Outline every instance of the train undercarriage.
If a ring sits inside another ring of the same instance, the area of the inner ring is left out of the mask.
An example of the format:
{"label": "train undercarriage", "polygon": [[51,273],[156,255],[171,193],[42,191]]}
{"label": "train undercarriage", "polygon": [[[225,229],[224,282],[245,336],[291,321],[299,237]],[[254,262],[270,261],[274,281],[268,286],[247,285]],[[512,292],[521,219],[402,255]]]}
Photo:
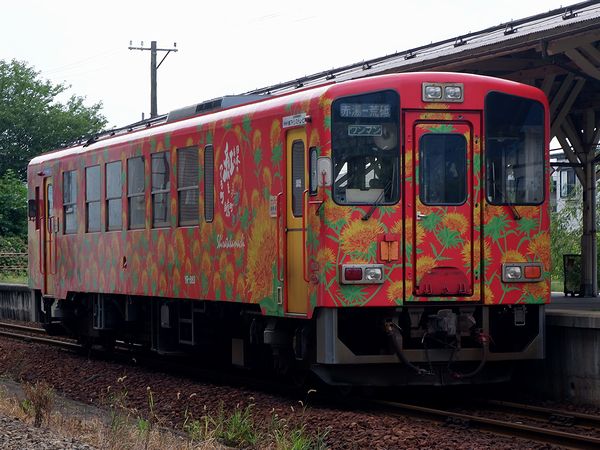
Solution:
{"label": "train undercarriage", "polygon": [[509,380],[516,361],[544,358],[544,305],[501,305],[487,306],[468,304],[413,305],[387,308],[318,308],[311,320],[263,316],[258,305],[222,302],[179,300],[131,296],[71,293],[66,300],[42,299],[40,317],[49,333],[71,336],[88,345],[101,345],[107,348],[119,344],[164,354],[192,354],[196,361],[205,359],[213,363],[251,368],[269,368],[282,375],[311,371],[327,384],[360,386],[443,385],[500,382]]}

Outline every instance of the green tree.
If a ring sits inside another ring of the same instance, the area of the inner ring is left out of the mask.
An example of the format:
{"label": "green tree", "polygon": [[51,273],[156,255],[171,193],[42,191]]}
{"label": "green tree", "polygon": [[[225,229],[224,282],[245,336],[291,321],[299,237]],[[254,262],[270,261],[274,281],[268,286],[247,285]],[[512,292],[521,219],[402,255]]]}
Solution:
{"label": "green tree", "polygon": [[18,178],[12,169],[8,169],[0,178],[0,236],[17,236],[25,238],[27,234],[27,188],[23,181]]}
{"label": "green tree", "polygon": [[84,105],[85,98],[73,95],[64,102],[59,101],[59,97],[63,97],[70,86],[63,84],[54,84],[47,80],[43,80],[38,72],[24,62],[13,60],[9,62],[0,59],[0,176],[11,168],[21,179],[25,179],[27,162],[35,156],[81,137],[91,135],[101,130],[106,124],[106,119],[101,113],[102,104],[98,103],[89,107]]}

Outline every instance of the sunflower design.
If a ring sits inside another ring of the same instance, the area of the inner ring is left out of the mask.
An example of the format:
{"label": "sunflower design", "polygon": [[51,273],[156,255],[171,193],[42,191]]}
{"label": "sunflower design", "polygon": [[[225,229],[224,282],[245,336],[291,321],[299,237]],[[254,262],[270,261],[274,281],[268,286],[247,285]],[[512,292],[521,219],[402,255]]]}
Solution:
{"label": "sunflower design", "polygon": [[526,258],[525,257],[521,252],[514,250],[509,250],[505,252],[504,252],[501,257],[501,262],[503,263],[507,263],[526,262]]}
{"label": "sunflower design", "polygon": [[211,272],[212,266],[211,258],[209,254],[210,253],[205,252],[202,256],[201,269],[201,273],[208,274]]}
{"label": "sunflower design", "polygon": [[435,258],[428,256],[417,256],[417,279],[421,279],[422,276],[426,274],[429,270],[433,269],[437,264]]}
{"label": "sunflower design", "polygon": [[271,126],[270,135],[270,140],[271,148],[273,148],[279,144],[281,144],[281,128],[279,120],[274,120]]}
{"label": "sunflower design", "polygon": [[166,278],[166,275],[162,270],[159,276],[158,289],[159,290],[158,294],[162,296],[165,296],[169,294],[167,289],[168,289]]}
{"label": "sunflower design", "polygon": [[390,232],[393,233],[398,234],[402,234],[403,228],[403,227],[408,230],[409,228],[412,233],[412,225],[411,221],[407,221],[406,225],[404,225],[404,221],[403,219],[399,219],[394,223],[390,229]]}
{"label": "sunflower design", "polygon": [[253,134],[252,141],[253,146],[253,150],[255,150],[261,148],[262,138],[262,134],[260,130],[256,129]]}
{"label": "sunflower design", "polygon": [[[415,238],[415,245],[416,247],[420,246],[423,242],[426,234],[427,232],[423,226],[421,222],[417,222],[417,230]],[[412,225],[411,221],[406,221],[407,229],[406,227],[407,233],[406,231],[408,237],[408,230],[409,232],[408,226],[410,223],[412,227]]]}
{"label": "sunflower design", "polygon": [[263,169],[262,176],[263,186],[266,188],[270,191],[272,186],[272,178],[271,171],[269,167],[264,167]]}
{"label": "sunflower design", "polygon": [[371,259],[375,257],[375,253],[378,236],[384,231],[381,224],[375,221],[367,221],[357,220],[352,222],[342,230],[340,239],[342,250],[347,254],[360,257],[365,257]]}
{"label": "sunflower design", "polygon": [[464,214],[453,212],[455,213],[448,213],[443,217],[442,222],[445,226],[452,230],[458,231],[461,235],[467,231],[469,227],[469,222],[467,218]]}
{"label": "sunflower design", "polygon": [[226,285],[231,287],[233,290],[234,284],[234,272],[233,265],[228,263],[225,269],[225,281]]}
{"label": "sunflower design", "polygon": [[177,229],[175,238],[175,242],[176,252],[177,258],[182,259],[186,254],[186,248],[187,246],[184,238],[183,231],[182,229]]}
{"label": "sunflower design", "polygon": [[319,249],[316,258],[316,260],[319,267],[319,271],[324,271],[322,272],[328,271],[335,268],[335,256],[333,250],[330,248],[327,247]]}
{"label": "sunflower design", "polygon": [[549,288],[548,283],[544,281],[542,281],[535,283],[524,283],[524,290],[526,294],[530,295],[534,298],[539,299],[546,301],[549,295]]}
{"label": "sunflower design", "polygon": [[390,283],[386,295],[388,300],[392,303],[400,303],[403,298],[403,293],[404,285],[403,281],[397,281]]}
{"label": "sunflower design", "polygon": [[149,294],[149,276],[147,271],[143,271],[142,274],[139,287],[137,292],[141,292],[145,294]]}
{"label": "sunflower design", "polygon": [[225,228],[223,220],[221,214],[216,214],[214,220],[214,229],[216,234],[219,235],[223,235]]}
{"label": "sunflower design", "polygon": [[484,289],[484,303],[487,304],[494,304],[494,292],[489,284],[485,284]]}
{"label": "sunflower design", "polygon": [[545,232],[540,232],[532,238],[529,244],[529,251],[534,257],[533,259],[541,262],[546,268],[550,266],[550,238],[549,233]]}
{"label": "sunflower design", "polygon": [[327,202],[325,210],[325,222],[338,229],[347,223],[350,217],[350,209],[346,206],[341,206],[333,202]]}
{"label": "sunflower design", "polygon": [[504,206],[492,205],[487,204],[485,208],[485,219],[487,223],[491,218],[496,217],[501,217],[506,215],[506,210]]}
{"label": "sunflower design", "polygon": [[276,263],[277,253],[276,249],[277,243],[275,238],[276,234],[276,221],[270,218],[268,205],[265,201],[257,202],[256,214],[249,231],[246,259],[246,263],[247,273],[251,275],[246,278],[247,291],[251,302],[258,302],[272,295],[273,269],[273,265]]}
{"label": "sunflower design", "polygon": [[[218,272],[214,274],[213,282],[212,285],[215,298],[220,300],[222,297],[220,291],[222,290],[222,283],[221,276],[219,272]],[[219,294],[218,298],[217,297],[217,292],[219,292]]]}

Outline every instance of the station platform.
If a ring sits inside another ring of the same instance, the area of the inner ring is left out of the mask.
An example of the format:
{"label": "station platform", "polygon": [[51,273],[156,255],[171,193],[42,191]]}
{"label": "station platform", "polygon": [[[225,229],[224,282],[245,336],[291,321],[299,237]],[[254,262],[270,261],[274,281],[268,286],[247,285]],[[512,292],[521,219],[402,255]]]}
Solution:
{"label": "station platform", "polygon": [[526,362],[517,373],[514,379],[522,387],[524,392],[533,393],[541,398],[600,406],[600,298],[567,297],[561,292],[553,292],[550,304],[546,306],[546,360]]}

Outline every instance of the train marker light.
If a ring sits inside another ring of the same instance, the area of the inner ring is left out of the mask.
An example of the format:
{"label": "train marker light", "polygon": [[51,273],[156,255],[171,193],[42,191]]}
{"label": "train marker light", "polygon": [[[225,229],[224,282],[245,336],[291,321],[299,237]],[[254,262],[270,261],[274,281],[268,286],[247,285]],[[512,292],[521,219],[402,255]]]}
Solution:
{"label": "train marker light", "polygon": [[358,281],[362,280],[363,275],[362,270],[361,268],[350,267],[346,267],[344,270],[344,277],[346,281]]}
{"label": "train marker light", "polygon": [[539,266],[528,266],[524,267],[524,275],[526,279],[537,279],[541,278],[542,273],[541,272],[541,267]]}
{"label": "train marker light", "polygon": [[371,268],[366,268],[365,271],[365,279],[371,282],[381,281],[383,278],[383,272],[381,268],[379,267],[375,267]]}
{"label": "train marker light", "polygon": [[422,83],[422,100],[425,102],[463,102],[464,98],[464,91],[462,83]]}

